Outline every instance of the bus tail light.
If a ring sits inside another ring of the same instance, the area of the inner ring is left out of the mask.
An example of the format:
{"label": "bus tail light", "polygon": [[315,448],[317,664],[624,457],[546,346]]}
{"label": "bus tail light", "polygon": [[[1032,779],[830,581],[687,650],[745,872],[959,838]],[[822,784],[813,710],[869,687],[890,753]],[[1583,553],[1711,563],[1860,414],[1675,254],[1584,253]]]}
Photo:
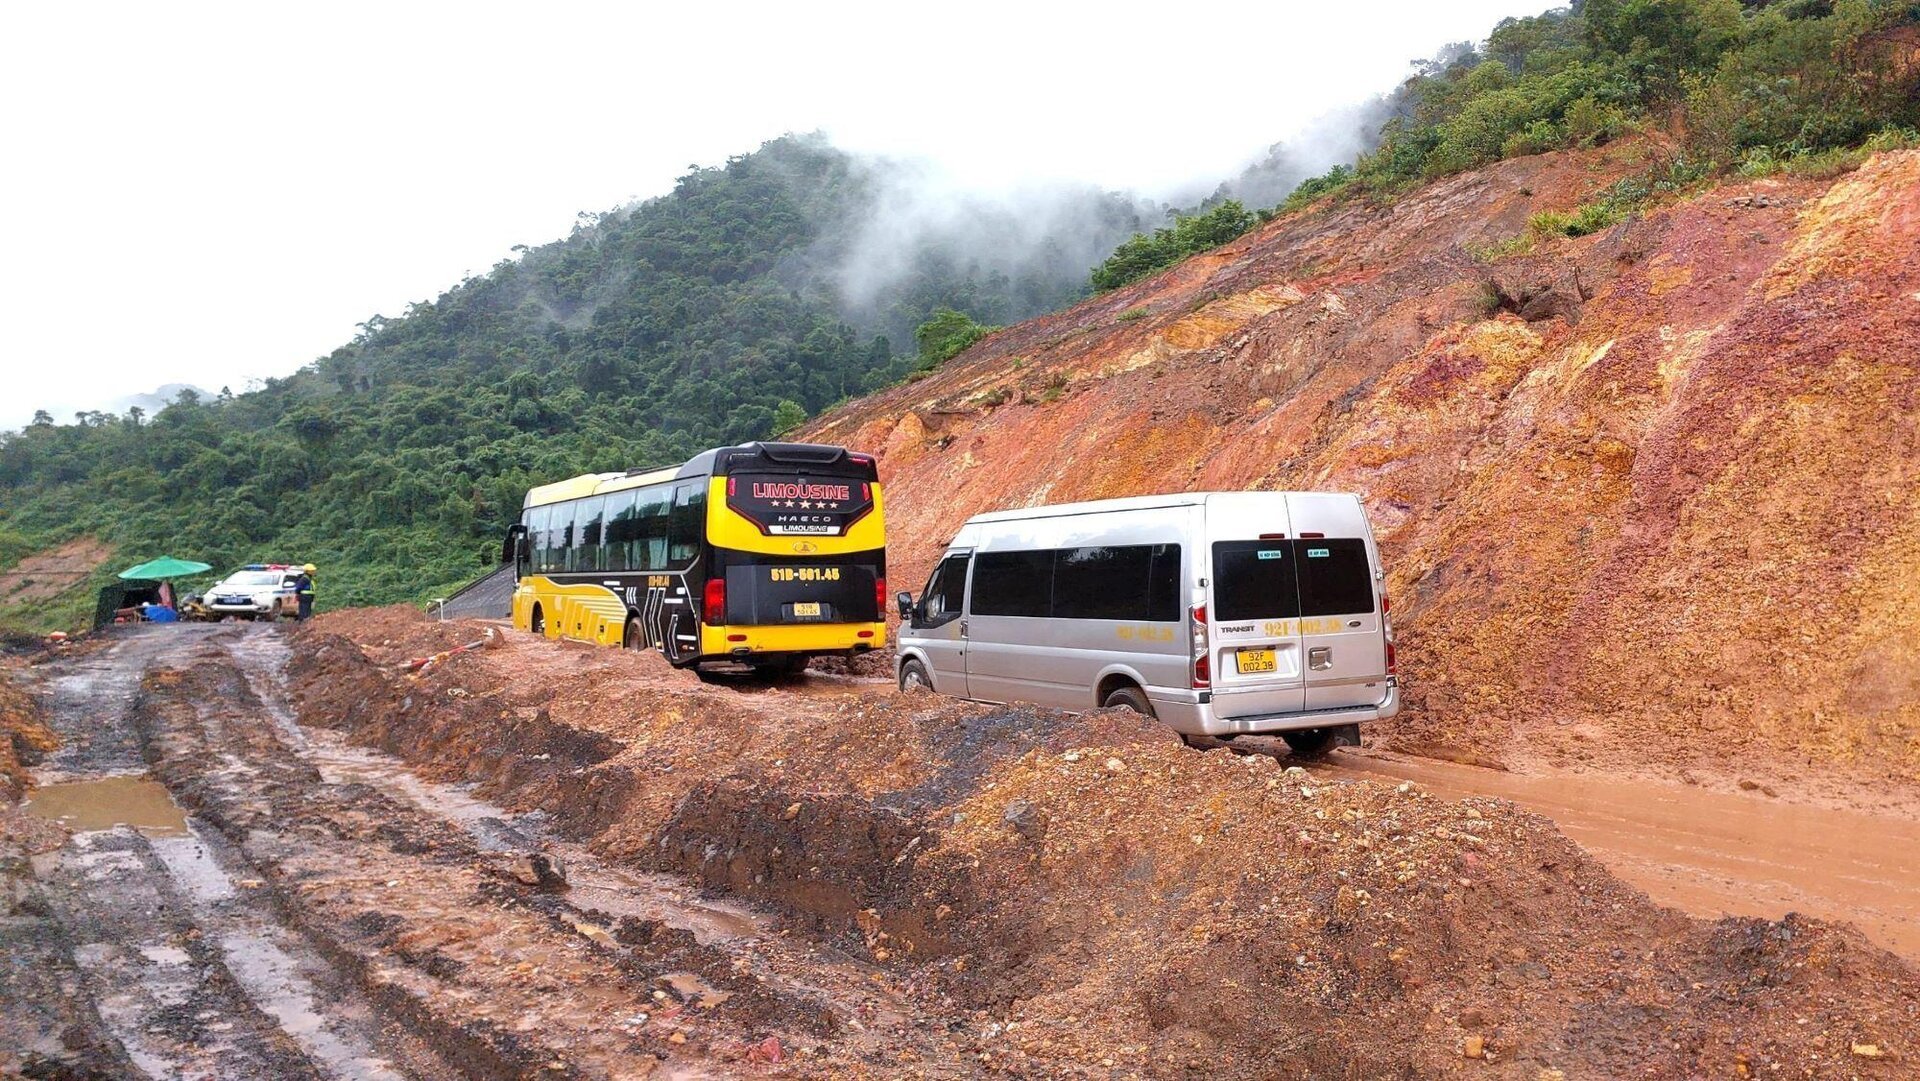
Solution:
{"label": "bus tail light", "polygon": [[715,577],[708,580],[704,588],[703,599],[703,621],[709,625],[720,625],[725,622],[726,604],[726,585],[723,577]]}
{"label": "bus tail light", "polygon": [[1190,623],[1192,650],[1191,684],[1194,689],[1205,689],[1211,686],[1209,647],[1206,606],[1202,605],[1190,608]]}
{"label": "bus tail light", "polygon": [[888,609],[888,596],[886,580],[884,576],[877,576],[875,584],[876,620],[885,620]]}

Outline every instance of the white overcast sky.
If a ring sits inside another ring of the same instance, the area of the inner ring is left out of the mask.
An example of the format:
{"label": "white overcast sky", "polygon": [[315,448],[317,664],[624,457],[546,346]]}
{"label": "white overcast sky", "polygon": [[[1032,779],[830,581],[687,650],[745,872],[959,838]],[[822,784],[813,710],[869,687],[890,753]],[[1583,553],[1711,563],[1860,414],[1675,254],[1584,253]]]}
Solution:
{"label": "white overcast sky", "polygon": [[961,184],[988,189],[1065,178],[1159,195],[1196,180],[1218,180],[1313,116],[1393,87],[1414,60],[1451,41],[1481,38],[1502,16],[1542,11],[1547,1],[1292,3],[899,3],[373,4],[12,3],[0,14],[0,428],[16,426],[43,405],[59,418],[173,381],[242,390],[250,378],[287,374],[343,342],[374,312],[391,316],[507,256],[511,247],[563,236],[579,213],[665,192],[690,163],[714,164],[787,131],[823,130],[847,148],[930,160]]}

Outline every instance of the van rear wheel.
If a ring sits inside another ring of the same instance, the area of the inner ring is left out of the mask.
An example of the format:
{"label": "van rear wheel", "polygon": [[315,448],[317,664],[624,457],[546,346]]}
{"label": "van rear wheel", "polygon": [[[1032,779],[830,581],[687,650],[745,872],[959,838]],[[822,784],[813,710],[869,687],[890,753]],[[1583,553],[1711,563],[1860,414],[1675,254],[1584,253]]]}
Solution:
{"label": "van rear wheel", "polygon": [[1293,757],[1307,759],[1322,759],[1335,747],[1336,731],[1330,728],[1320,728],[1280,733],[1288,746]]}
{"label": "van rear wheel", "polygon": [[1155,714],[1150,702],[1139,688],[1132,686],[1123,686],[1115,689],[1107,695],[1102,705],[1109,708],[1116,707],[1131,709],[1149,718],[1154,718]]}

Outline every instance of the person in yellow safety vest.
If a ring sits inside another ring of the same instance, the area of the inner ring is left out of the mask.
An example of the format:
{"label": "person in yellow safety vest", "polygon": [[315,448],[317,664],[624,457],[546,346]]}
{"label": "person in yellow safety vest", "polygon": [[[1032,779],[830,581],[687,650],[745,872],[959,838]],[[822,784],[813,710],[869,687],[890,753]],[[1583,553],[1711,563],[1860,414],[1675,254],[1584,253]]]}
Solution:
{"label": "person in yellow safety vest", "polygon": [[296,580],[296,592],[298,603],[297,620],[304,621],[310,617],[314,598],[314,586],[313,577],[317,568],[313,563],[305,564]]}

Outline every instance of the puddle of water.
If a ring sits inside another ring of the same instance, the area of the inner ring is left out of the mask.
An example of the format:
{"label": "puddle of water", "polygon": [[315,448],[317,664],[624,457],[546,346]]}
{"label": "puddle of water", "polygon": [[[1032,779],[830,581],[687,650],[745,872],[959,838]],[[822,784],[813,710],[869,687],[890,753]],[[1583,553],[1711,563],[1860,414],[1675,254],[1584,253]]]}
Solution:
{"label": "puddle of water", "polygon": [[627,916],[658,921],[687,930],[704,946],[727,940],[765,937],[769,932],[768,919],[749,910],[723,901],[703,900],[665,874],[655,875],[618,869],[589,861],[583,850],[568,846],[560,848],[569,862],[569,903],[583,911],[596,911],[615,917]]}
{"label": "puddle of water", "polygon": [[91,832],[127,825],[150,837],[171,837],[187,835],[186,816],[162,784],[145,776],[116,776],[99,779],[44,785],[33,790],[24,810],[79,832]]}
{"label": "puddle of water", "polygon": [[1567,836],[1588,849],[1614,872],[1660,902],[1709,918],[1723,913],[1777,918],[1790,910],[1854,924],[1879,944],[1911,959],[1920,958],[1920,865],[1908,857],[1920,847],[1920,822],[1600,774],[1512,774],[1430,760],[1342,752],[1314,771],[1391,781],[1412,780],[1441,797],[1495,796],[1551,817]]}
{"label": "puddle of water", "polygon": [[685,972],[675,972],[660,977],[660,981],[668,985],[686,1002],[699,1008],[711,1008],[719,1006],[732,997],[732,993],[714,988],[694,974]]}

